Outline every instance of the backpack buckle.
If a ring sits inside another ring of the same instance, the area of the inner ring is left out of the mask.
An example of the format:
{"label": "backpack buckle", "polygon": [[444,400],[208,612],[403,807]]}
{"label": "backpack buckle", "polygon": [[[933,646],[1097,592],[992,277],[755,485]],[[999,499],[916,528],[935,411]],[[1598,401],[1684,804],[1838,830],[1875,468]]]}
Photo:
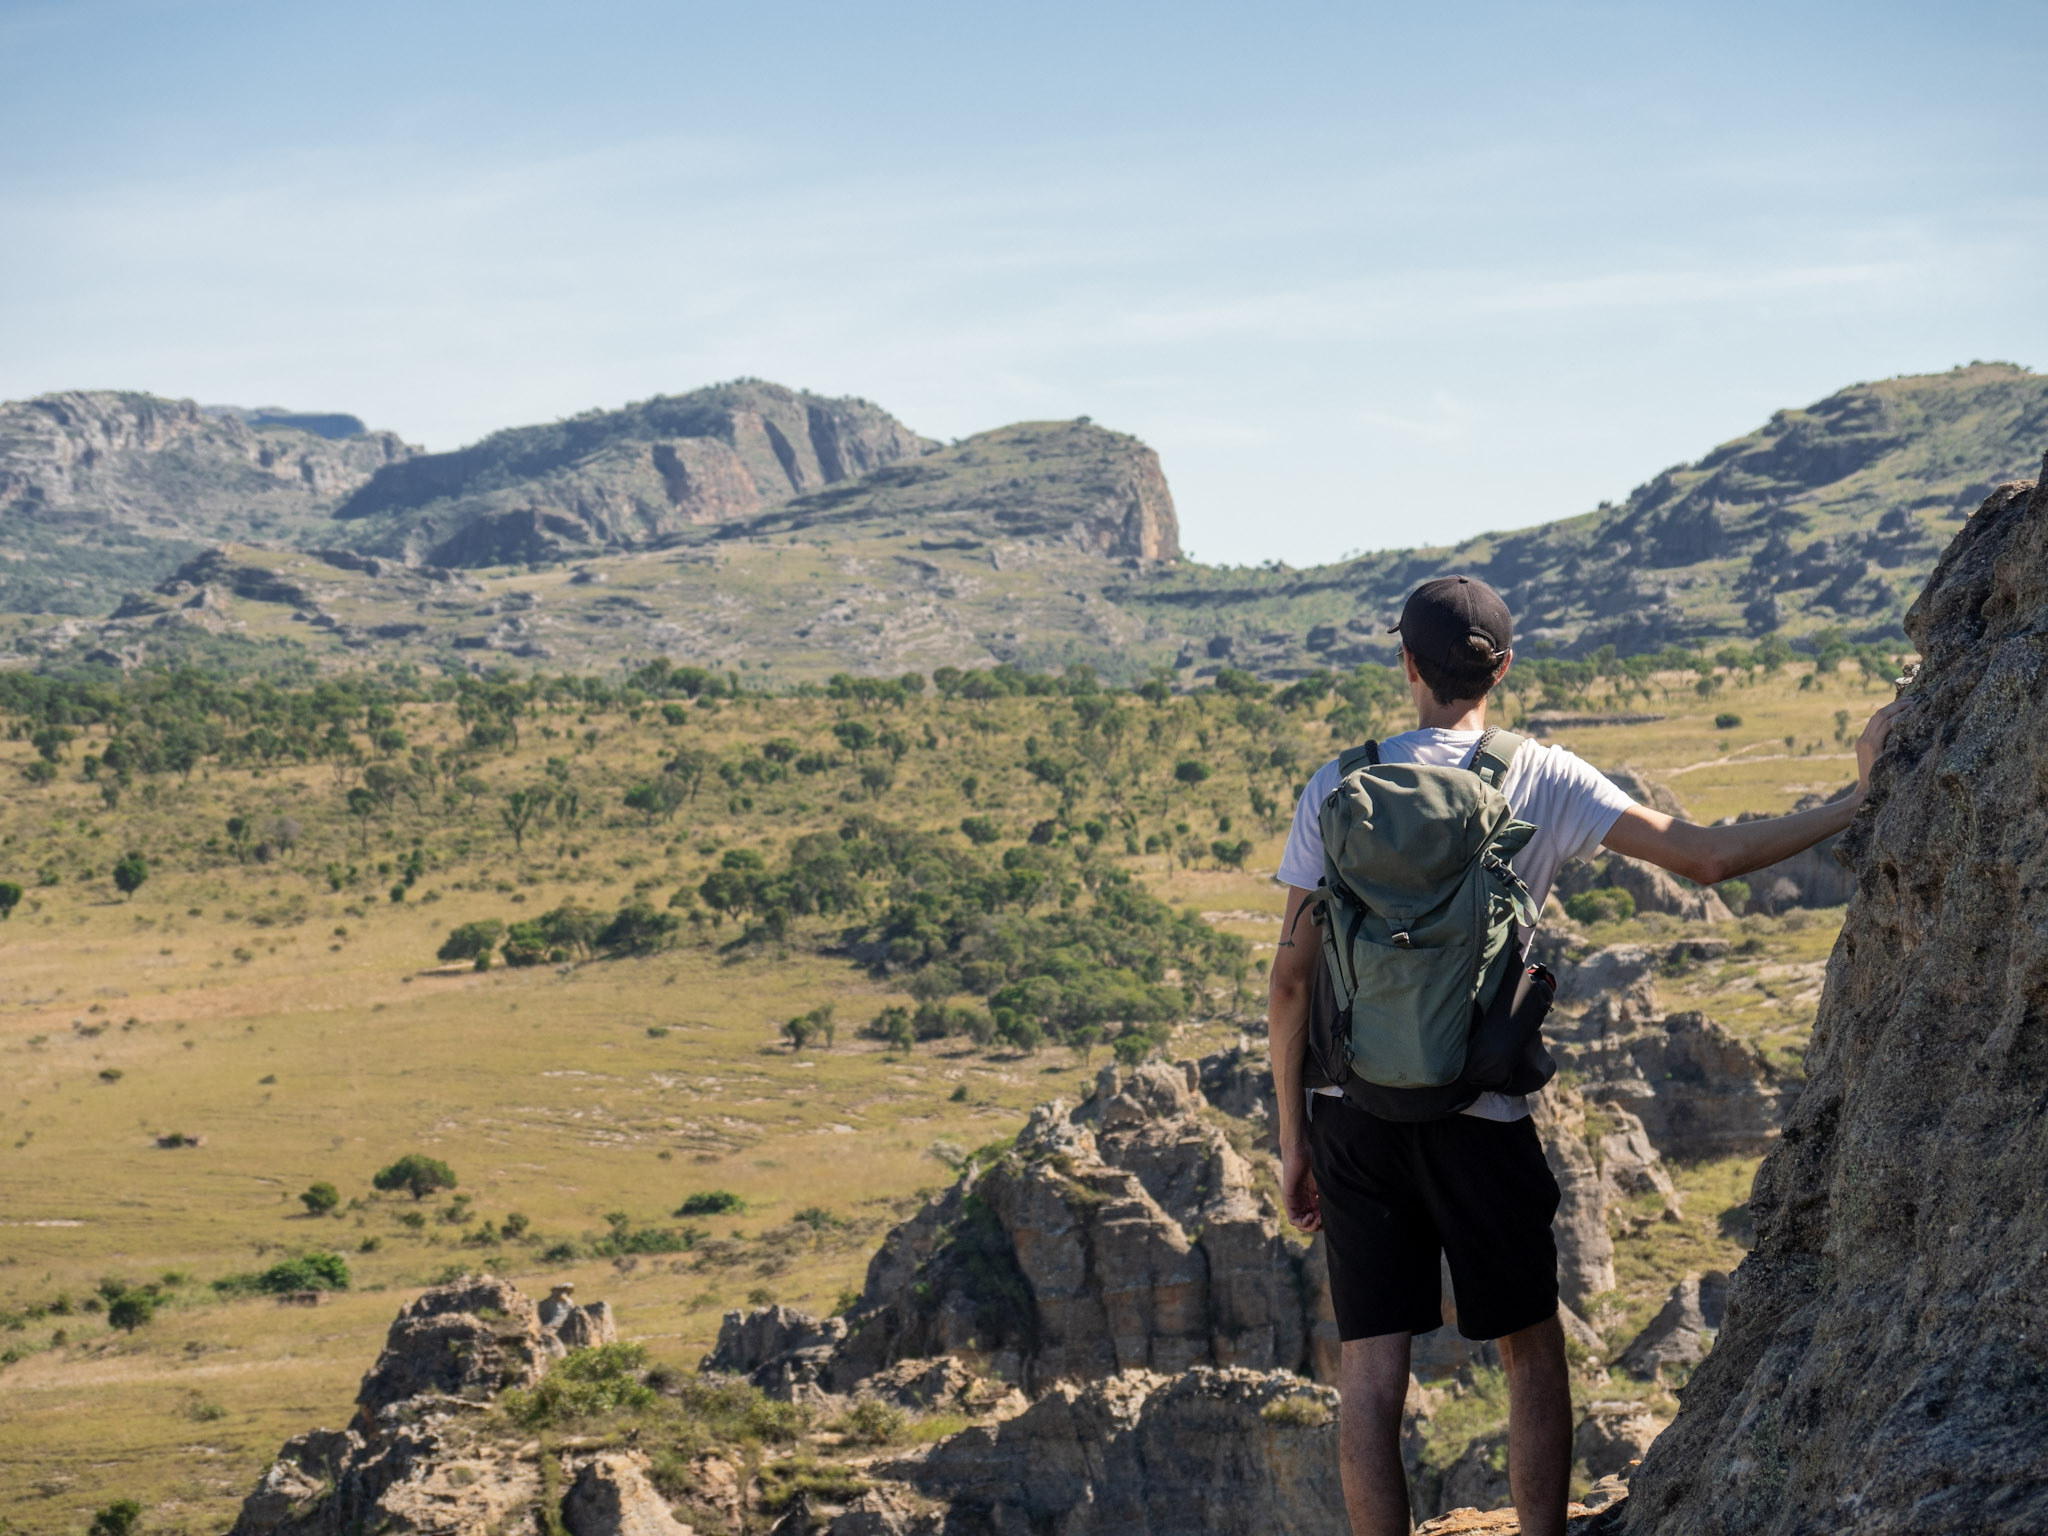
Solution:
{"label": "backpack buckle", "polygon": [[1391,934],[1391,943],[1396,947],[1410,950],[1414,947],[1411,935],[1407,930],[1401,930]]}

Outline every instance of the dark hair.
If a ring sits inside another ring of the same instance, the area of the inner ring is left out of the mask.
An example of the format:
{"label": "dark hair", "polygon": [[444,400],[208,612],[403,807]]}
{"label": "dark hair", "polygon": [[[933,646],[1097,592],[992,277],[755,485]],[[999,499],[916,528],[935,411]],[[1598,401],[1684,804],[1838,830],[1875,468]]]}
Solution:
{"label": "dark hair", "polygon": [[1484,637],[1474,634],[1465,639],[1465,654],[1439,661],[1430,659],[1413,650],[1407,651],[1418,673],[1439,705],[1448,706],[1458,702],[1483,698],[1494,684],[1501,664],[1494,659],[1493,649]]}

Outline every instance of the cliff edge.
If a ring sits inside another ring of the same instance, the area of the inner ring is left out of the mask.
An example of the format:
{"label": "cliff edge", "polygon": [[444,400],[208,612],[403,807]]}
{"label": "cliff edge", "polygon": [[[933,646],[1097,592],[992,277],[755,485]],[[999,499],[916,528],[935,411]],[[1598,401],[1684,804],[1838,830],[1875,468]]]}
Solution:
{"label": "cliff edge", "polygon": [[2048,1530],[2048,1084],[2048,481],[2000,486],[1951,543],[1905,621],[1923,660],[1864,809],[1840,846],[1859,888],[1831,960],[1808,1061],[1808,1080],[1755,1184],[1756,1246],[1731,1280],[1724,1331],[1684,1393],[1681,1413],[1648,1452],[1617,1525],[1641,1536],[1730,1536],[1854,1529],[1864,1535]]}

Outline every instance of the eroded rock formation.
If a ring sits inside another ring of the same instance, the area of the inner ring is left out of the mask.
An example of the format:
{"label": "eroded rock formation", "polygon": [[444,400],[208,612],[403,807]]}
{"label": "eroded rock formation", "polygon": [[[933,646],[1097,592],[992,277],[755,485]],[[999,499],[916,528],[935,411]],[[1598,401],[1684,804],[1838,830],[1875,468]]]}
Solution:
{"label": "eroded rock formation", "polygon": [[[362,1383],[355,1420],[344,1431],[316,1430],[288,1441],[244,1505],[231,1536],[347,1536],[360,1531],[408,1531],[449,1536],[476,1536],[527,1527],[544,1493],[539,1446],[510,1443],[486,1423],[486,1411],[501,1391],[534,1386],[568,1350],[616,1340],[611,1313],[602,1303],[579,1308],[560,1286],[542,1310],[514,1286],[486,1275],[429,1289],[403,1309],[391,1326],[384,1349]],[[644,1476],[645,1458],[600,1457],[603,1467],[573,1459],[562,1469],[572,1488],[561,1514],[575,1536],[679,1536],[680,1528]]]}
{"label": "eroded rock formation", "polygon": [[1173,1377],[1135,1370],[1082,1386],[1064,1382],[1050,1389],[1024,1413],[999,1425],[962,1431],[920,1456],[889,1464],[883,1471],[949,1503],[955,1519],[949,1530],[1029,1531],[1050,1536],[1160,1536],[1201,1531],[1219,1536],[1265,1536],[1278,1531],[1335,1536],[1348,1529],[1338,1480],[1336,1394],[1283,1373],[1199,1367]]}
{"label": "eroded rock formation", "polygon": [[2048,1530],[2048,1068],[2048,495],[2026,483],[1997,490],[1951,543],[1905,623],[1923,661],[1864,808],[1840,844],[1859,886],[1832,958],[1807,1063],[1808,1081],[1754,1188],[1755,1247],[1731,1280],[1725,1329],[1688,1386],[1680,1416],[1648,1452],[1625,1513],[1627,1531],[1672,1536],[1850,1530],[1869,1535]]}

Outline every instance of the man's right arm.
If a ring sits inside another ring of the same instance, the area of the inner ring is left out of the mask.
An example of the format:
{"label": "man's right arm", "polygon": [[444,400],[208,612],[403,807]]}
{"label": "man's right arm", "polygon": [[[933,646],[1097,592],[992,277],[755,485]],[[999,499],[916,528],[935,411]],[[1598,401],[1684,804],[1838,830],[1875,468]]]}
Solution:
{"label": "man's right arm", "polygon": [[1298,886],[1290,886],[1279,942],[1270,974],[1269,1009],[1269,1055],[1275,1090],[1278,1138],[1282,1161],[1282,1193],[1288,1219],[1304,1232],[1321,1228],[1319,1201],[1309,1157],[1303,1080],[1308,1038],[1308,1017],[1315,967],[1320,958],[1319,931],[1302,908],[1312,893]]}

